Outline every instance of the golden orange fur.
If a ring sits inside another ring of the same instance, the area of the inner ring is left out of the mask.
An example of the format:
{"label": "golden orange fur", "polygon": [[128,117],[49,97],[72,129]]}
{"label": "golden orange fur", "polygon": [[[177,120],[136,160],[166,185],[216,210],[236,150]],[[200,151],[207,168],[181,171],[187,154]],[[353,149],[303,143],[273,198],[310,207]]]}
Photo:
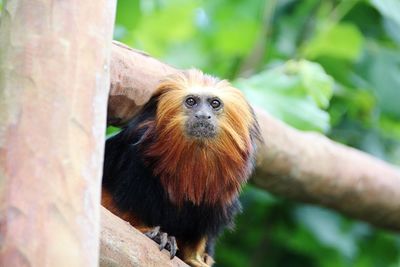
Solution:
{"label": "golden orange fur", "polygon": [[[161,83],[157,91],[158,101],[156,119],[153,126],[156,133],[157,142],[146,149],[146,156],[156,160],[154,174],[160,177],[162,183],[172,201],[178,204],[188,200],[196,204],[205,203],[209,204],[228,203],[239,193],[242,183],[249,177],[249,156],[254,150],[251,138],[251,129],[255,127],[256,123],[252,110],[241,92],[224,80],[220,80],[196,70],[190,70],[172,76]],[[224,104],[222,113],[218,117],[218,132],[216,137],[210,139],[196,140],[185,135],[184,124],[187,119],[182,105],[185,97],[190,94],[204,94],[216,96],[222,100]]]}

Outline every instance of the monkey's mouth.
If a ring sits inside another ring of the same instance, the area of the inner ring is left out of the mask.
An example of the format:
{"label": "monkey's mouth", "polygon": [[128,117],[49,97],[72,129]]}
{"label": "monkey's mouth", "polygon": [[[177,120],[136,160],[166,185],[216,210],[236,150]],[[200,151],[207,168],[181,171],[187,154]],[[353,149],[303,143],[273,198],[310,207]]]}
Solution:
{"label": "monkey's mouth", "polygon": [[192,137],[200,139],[207,138],[211,138],[215,137],[216,133],[216,127],[211,123],[207,121],[195,121],[197,122],[190,123],[187,126],[187,134]]}

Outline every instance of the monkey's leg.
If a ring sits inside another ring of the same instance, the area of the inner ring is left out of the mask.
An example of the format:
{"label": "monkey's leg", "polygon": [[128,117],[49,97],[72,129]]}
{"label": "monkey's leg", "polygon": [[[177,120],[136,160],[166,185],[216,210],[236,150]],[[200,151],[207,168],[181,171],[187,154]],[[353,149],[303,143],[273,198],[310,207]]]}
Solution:
{"label": "monkey's leg", "polygon": [[190,244],[180,243],[180,248],[179,255],[182,259],[185,262],[189,265],[193,267],[211,267],[214,262],[214,261],[211,256],[208,255],[205,251],[207,239],[203,238],[198,242],[194,244]]}
{"label": "monkey's leg", "polygon": [[175,256],[178,248],[175,237],[166,235],[168,234],[160,231],[160,227],[150,227],[145,225],[140,218],[140,217],[130,212],[123,212],[115,205],[113,197],[108,191],[108,190],[103,187],[102,198],[102,205],[113,213],[118,216],[122,219],[129,222],[133,226],[154,241],[159,244],[160,250],[165,249],[169,251],[171,259]]}

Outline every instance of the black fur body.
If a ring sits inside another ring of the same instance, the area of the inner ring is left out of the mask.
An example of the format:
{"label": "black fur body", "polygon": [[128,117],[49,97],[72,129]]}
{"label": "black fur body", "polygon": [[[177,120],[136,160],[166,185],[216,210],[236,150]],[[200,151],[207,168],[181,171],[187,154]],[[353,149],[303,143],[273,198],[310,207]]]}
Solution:
{"label": "black fur body", "polygon": [[145,161],[144,148],[155,140],[144,137],[147,127],[138,127],[147,121],[154,120],[157,104],[157,99],[153,97],[145,106],[139,115],[134,118],[121,132],[108,139],[106,143],[103,182],[103,187],[112,195],[114,204],[122,211],[132,213],[148,226],[160,226],[162,231],[174,236],[179,240],[194,244],[203,238],[207,239],[206,253],[213,255],[213,244],[216,238],[226,226],[232,227],[235,215],[240,211],[241,207],[237,197],[228,205],[216,205],[204,204],[196,205],[188,201],[179,206],[175,205],[169,198],[160,181],[159,177],[154,176],[152,171],[153,166]]}

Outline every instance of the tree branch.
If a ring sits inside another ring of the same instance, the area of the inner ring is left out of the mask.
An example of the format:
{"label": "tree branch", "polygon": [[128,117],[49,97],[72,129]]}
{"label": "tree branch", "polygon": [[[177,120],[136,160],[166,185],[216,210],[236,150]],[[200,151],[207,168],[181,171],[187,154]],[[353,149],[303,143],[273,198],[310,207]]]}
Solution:
{"label": "tree branch", "polygon": [[[365,153],[334,142],[318,133],[304,132],[299,131],[279,121],[260,109],[255,110],[260,124],[265,143],[261,145],[257,162],[256,174],[252,180],[255,184],[275,194],[295,200],[322,205],[335,209],[351,217],[364,220],[378,226],[390,229],[400,230],[400,172],[398,168],[373,157]],[[127,47],[116,42],[112,49],[111,76],[111,88],[109,99],[108,122],[113,125],[122,125],[132,118],[149,99],[159,81],[166,75],[179,71],[143,53]]]}
{"label": "tree branch", "polygon": [[395,230],[400,230],[400,172],[398,168],[360,151],[335,142],[318,133],[299,131],[275,119],[262,110],[257,109],[257,115],[265,142],[261,148],[257,161],[257,167],[253,182],[258,186],[278,195],[298,201],[316,204],[332,208],[354,218],[369,222],[379,227]]}
{"label": "tree branch", "polygon": [[139,267],[146,266],[185,267],[189,266],[176,257],[171,261],[169,257],[169,252],[165,250],[159,251],[158,247],[155,242],[154,242],[134,228],[128,223],[119,218],[106,209],[102,207],[101,216],[102,225],[101,236],[100,259],[100,267]]}

